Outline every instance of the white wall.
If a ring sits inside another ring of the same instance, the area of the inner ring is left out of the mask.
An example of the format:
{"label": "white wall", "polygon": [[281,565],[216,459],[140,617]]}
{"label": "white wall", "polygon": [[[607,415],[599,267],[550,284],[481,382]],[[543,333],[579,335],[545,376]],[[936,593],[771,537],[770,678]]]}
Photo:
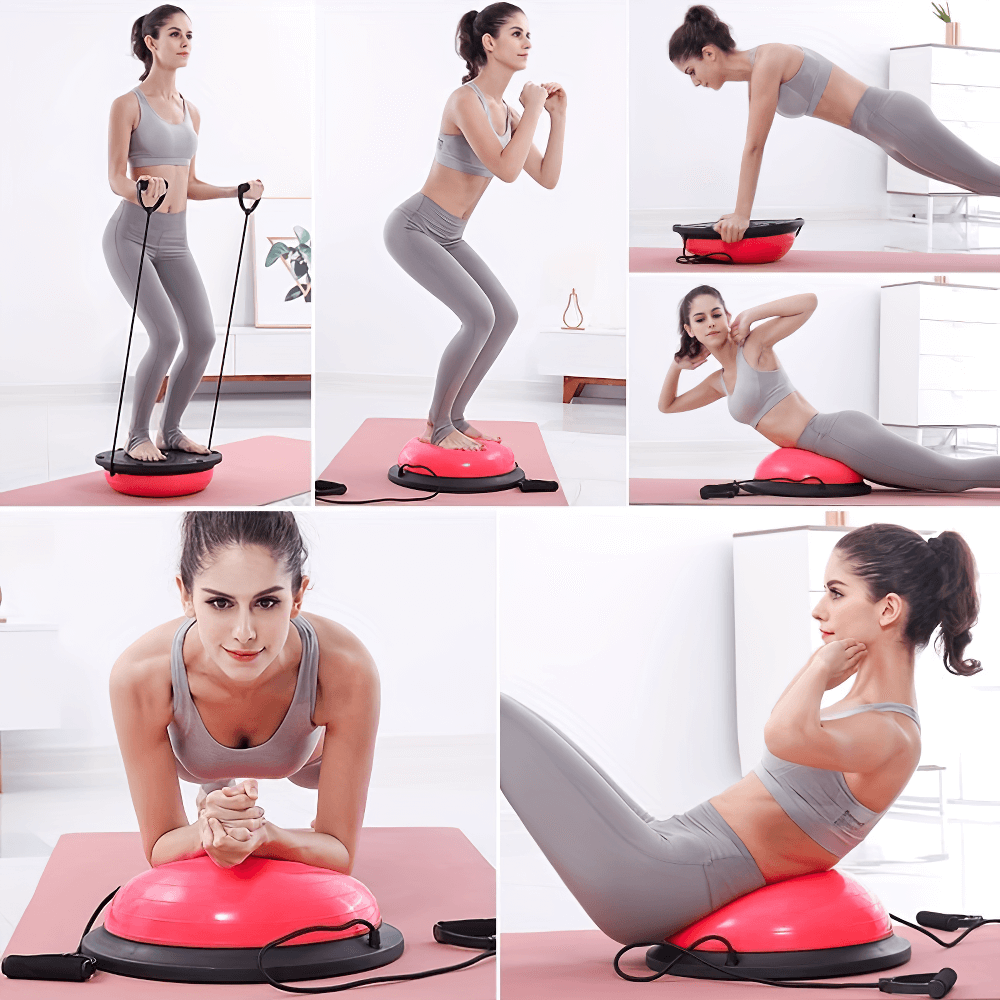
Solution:
{"label": "white wall", "polygon": [[[381,736],[492,733],[495,717],[495,526],[491,511],[344,511],[334,518],[324,513],[297,513],[310,553],[308,568],[313,584],[305,599],[304,610],[333,618],[354,631],[374,655],[382,680]],[[179,513],[120,509],[63,511],[8,509],[0,512],[0,571],[4,613],[8,619],[58,623],[59,681],[52,694],[62,708],[63,732],[38,732],[37,745],[116,746],[107,692],[110,667],[122,650],[150,628],[183,614],[174,583],[179,552]],[[457,590],[468,613],[448,613]]]}
{"label": "white wall", "polygon": [[[775,348],[796,389],[821,412],[854,409],[878,416],[878,380],[880,293],[882,284],[912,280],[918,276],[867,274],[823,274],[793,275],[729,273],[705,275],[701,281],[719,289],[733,317],[743,309],[789,295],[813,290],[820,300],[816,312],[803,327]],[[757,431],[732,419],[724,399],[697,410],[675,414],[661,414],[656,406],[666,369],[679,345],[678,306],[685,293],[700,283],[696,275],[631,275],[630,280],[629,359],[629,412],[630,440],[637,442],[761,442]],[[682,372],[678,391],[688,391],[720,366],[711,359],[694,371]]]}
{"label": "white wall", "polygon": [[[437,0],[324,3],[317,10],[317,126],[316,273],[318,287],[334,293],[316,295],[317,371],[433,376],[443,349],[459,326],[453,314],[401,270],[384,249],[382,230],[390,211],[421,188],[431,165],[444,102],[465,75],[464,63],[453,51],[454,28],[467,6]],[[516,74],[505,97],[514,107],[524,81],[560,81],[568,94],[568,122],[562,175],[556,190],[546,191],[524,174],[511,186],[494,179],[472,217],[465,236],[513,296],[521,318],[517,328],[491,373],[492,379],[546,381],[537,372],[532,344],[539,330],[559,326],[571,286],[576,288],[588,325],[623,326],[625,319],[626,175],[626,130],[625,3],[621,0],[536,0],[525,6],[534,42],[527,72]],[[536,144],[544,150],[547,121],[536,132]]]}
{"label": "white wall", "polygon": [[[718,92],[693,87],[667,60],[667,42],[682,21],[689,0],[630,0],[630,209],[692,209],[694,214],[733,211],[747,122],[747,87],[738,83],[727,84]],[[812,48],[869,85],[887,87],[889,47],[944,42],[944,25],[932,15],[930,5],[909,0],[850,0],[778,0],[766,4],[756,0],[728,0],[712,5],[730,26],[738,48],[745,49],[767,42],[783,42]],[[887,156],[873,144],[847,130],[815,118],[784,119],[776,115],[769,137],[754,206],[754,217],[820,216],[829,218],[884,217]],[[994,0],[964,0],[953,9],[961,25],[964,45],[1000,49],[1000,9]]]}
{"label": "white wall", "polygon": [[[125,302],[106,269],[101,246],[104,227],[120,201],[107,183],[107,128],[111,101],[136,86],[143,66],[129,54],[132,20],[150,6],[115,0],[75,7],[53,0],[5,0],[4,22],[8,43],[0,69],[0,83],[11,98],[4,103],[4,154],[0,161],[0,229],[5,247],[20,246],[0,278],[0,358],[0,385],[115,383],[120,380],[131,306]],[[313,18],[310,0],[195,0],[184,5],[193,22],[194,45],[190,68],[178,73],[178,89],[200,109],[202,123],[196,164],[199,177],[223,187],[260,176],[269,196],[311,196]],[[234,200],[192,203],[188,225],[190,243],[208,291],[216,324],[226,324],[244,215]],[[246,252],[234,324],[253,324],[251,272]],[[133,352],[146,346],[142,335]]]}

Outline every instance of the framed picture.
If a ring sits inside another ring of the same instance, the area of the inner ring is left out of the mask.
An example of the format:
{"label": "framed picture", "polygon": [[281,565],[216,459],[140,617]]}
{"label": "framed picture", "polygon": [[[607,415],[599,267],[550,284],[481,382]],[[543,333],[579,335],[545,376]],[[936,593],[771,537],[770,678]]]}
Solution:
{"label": "framed picture", "polygon": [[310,198],[265,198],[251,216],[254,287],[254,326],[260,328],[308,328],[312,326],[312,211]]}

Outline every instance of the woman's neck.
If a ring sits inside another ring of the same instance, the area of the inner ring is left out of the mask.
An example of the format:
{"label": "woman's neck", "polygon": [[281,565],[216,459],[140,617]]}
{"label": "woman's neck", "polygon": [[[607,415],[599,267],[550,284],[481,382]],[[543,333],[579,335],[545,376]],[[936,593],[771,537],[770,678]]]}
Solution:
{"label": "woman's neck", "polygon": [[709,348],[711,354],[723,367],[727,369],[735,364],[738,347],[728,336],[725,342],[715,349]]}
{"label": "woman's neck", "polygon": [[140,88],[148,96],[161,97],[169,101],[179,95],[176,86],[176,70],[163,68],[154,63],[146,79],[140,84]]}
{"label": "woman's neck", "polygon": [[494,60],[489,60],[477,76],[471,81],[486,95],[493,98],[498,102],[502,102],[504,94],[514,74],[514,70],[503,67]]}
{"label": "woman's neck", "polygon": [[726,80],[733,82],[749,82],[753,67],[753,62],[750,57],[749,50],[735,50],[734,52],[724,55],[723,72]]}
{"label": "woman's neck", "polygon": [[916,696],[914,680],[915,653],[901,643],[891,642],[868,650],[849,691],[844,700],[852,702],[869,704],[890,701],[915,704]]}

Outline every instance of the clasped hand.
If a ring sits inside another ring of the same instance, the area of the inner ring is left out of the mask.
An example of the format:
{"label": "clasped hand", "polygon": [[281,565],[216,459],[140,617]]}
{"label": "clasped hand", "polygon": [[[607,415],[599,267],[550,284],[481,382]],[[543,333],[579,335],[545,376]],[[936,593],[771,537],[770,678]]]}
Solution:
{"label": "clasped hand", "polygon": [[824,690],[830,690],[838,686],[856,673],[866,654],[867,648],[865,644],[855,639],[844,639],[830,642],[819,648],[813,655],[810,666],[824,676]]}
{"label": "clasped hand", "polygon": [[205,795],[199,794],[197,801],[198,813],[197,821],[202,847],[217,865],[226,869],[239,864],[268,840],[263,809],[257,805],[258,788],[256,779],[246,779],[238,784],[213,791]]}

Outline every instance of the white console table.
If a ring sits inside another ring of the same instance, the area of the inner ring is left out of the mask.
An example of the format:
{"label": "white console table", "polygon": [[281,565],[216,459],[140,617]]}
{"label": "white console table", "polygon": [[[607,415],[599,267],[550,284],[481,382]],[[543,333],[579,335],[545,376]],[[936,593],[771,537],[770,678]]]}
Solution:
{"label": "white console table", "polygon": [[562,376],[563,382],[563,402],[568,403],[579,394],[585,384],[626,385],[626,343],[624,328],[597,329],[582,330],[542,330],[536,342],[539,374]]}
{"label": "white console table", "polygon": [[56,688],[57,640],[58,625],[15,621],[0,624],[0,730],[27,730],[60,728],[59,700],[52,695]]}

